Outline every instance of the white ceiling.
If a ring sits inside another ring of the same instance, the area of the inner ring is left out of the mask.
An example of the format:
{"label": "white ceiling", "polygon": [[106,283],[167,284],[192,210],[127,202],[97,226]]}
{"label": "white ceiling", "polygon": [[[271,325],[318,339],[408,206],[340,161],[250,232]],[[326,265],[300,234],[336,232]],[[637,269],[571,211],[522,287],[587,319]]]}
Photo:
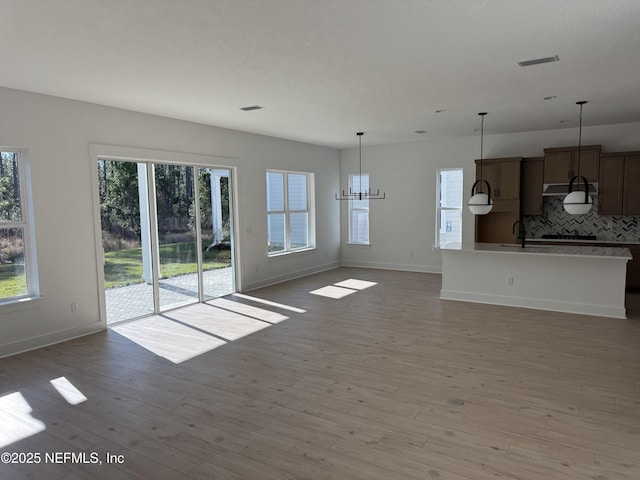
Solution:
{"label": "white ceiling", "polygon": [[[481,124],[477,112],[486,111],[485,130],[486,134],[576,127],[579,113],[578,100],[588,100],[583,117],[584,126],[640,121],[640,0],[0,0],[0,85],[202,123],[339,148],[357,145],[356,131],[367,131],[363,144],[414,141],[441,135],[470,135]],[[515,62],[558,55],[560,62],[521,68]],[[265,109],[245,113],[238,108],[258,104]],[[414,130],[428,130],[420,136]],[[542,100],[554,94],[555,100]]]}

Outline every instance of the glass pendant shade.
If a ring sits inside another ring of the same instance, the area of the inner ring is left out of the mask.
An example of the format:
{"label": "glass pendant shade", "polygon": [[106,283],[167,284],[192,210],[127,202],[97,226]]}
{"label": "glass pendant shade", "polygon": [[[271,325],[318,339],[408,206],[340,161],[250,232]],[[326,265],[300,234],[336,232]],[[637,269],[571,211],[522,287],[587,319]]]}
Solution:
{"label": "glass pendant shade", "polygon": [[471,197],[468,203],[469,210],[476,215],[483,215],[487,214],[491,211],[493,206],[493,202],[486,193],[477,193]]}
{"label": "glass pendant shade", "polygon": [[[582,191],[573,191],[567,195],[563,201],[563,205],[566,212],[573,215],[586,214],[591,210],[593,202],[591,197],[586,192]],[[586,197],[586,204],[585,201],[585,195]]]}

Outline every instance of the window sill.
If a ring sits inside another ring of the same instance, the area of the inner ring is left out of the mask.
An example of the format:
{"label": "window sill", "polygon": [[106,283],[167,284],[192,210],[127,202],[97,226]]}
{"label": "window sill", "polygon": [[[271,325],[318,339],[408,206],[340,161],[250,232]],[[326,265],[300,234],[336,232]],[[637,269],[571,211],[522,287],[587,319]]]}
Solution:
{"label": "window sill", "polygon": [[346,245],[347,247],[352,248],[364,248],[369,249],[373,246],[372,245],[371,243],[366,244],[360,243],[351,243],[347,242]]}
{"label": "window sill", "polygon": [[0,311],[3,314],[26,310],[32,308],[40,307],[45,299],[43,296],[35,297],[26,297],[17,299],[13,299],[2,301],[0,301]]}
{"label": "window sill", "polygon": [[285,258],[291,255],[303,254],[313,252],[316,250],[316,247],[311,247],[307,248],[281,252],[268,254],[268,258],[271,259]]}

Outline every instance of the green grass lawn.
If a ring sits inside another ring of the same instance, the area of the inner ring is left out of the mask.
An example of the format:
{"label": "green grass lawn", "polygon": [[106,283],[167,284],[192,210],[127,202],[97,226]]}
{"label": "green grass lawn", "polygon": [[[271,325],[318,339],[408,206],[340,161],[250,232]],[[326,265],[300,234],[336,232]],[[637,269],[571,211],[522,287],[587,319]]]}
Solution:
{"label": "green grass lawn", "polygon": [[[104,266],[105,282],[106,288],[142,283],[142,256],[141,248],[134,248],[106,253]],[[165,278],[197,272],[197,253],[194,248],[194,244],[189,242],[163,245],[160,250],[161,277]],[[0,264],[0,298],[13,297],[26,294],[26,280],[24,272],[24,265],[14,264]],[[203,252],[203,261],[205,270],[227,267],[231,266],[229,250]]]}
{"label": "green grass lawn", "polygon": [[26,283],[26,279],[24,271],[24,265],[16,264],[0,264],[0,298],[4,298],[13,297],[26,294],[27,292]]}
{"label": "green grass lawn", "polygon": [[[109,288],[142,283],[142,248],[136,248],[105,253],[104,273],[105,277],[105,288]],[[167,244],[160,247],[160,265],[162,278],[166,278],[186,274],[197,273],[197,253],[194,248],[194,244],[189,242],[180,242],[182,243]],[[204,271],[231,266],[229,251],[217,251],[203,252]]]}

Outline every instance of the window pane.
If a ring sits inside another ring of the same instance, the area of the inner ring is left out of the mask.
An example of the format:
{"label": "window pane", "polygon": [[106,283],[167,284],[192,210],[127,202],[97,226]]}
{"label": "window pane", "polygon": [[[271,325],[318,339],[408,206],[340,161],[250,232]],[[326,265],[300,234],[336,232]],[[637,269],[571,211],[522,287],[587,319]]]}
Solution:
{"label": "window pane", "polygon": [[270,214],[267,216],[268,224],[268,252],[277,252],[285,250],[285,218],[284,214]]}
{"label": "window pane", "polygon": [[439,226],[436,230],[436,244],[441,248],[458,248],[462,240],[463,173],[463,169],[455,169],[451,170],[439,170],[438,175],[439,183],[438,188],[439,196],[437,206],[437,215]]}
{"label": "window pane", "polygon": [[284,174],[277,172],[267,172],[267,211],[284,211]]}
{"label": "window pane", "polygon": [[291,234],[290,238],[291,244],[291,248],[303,248],[308,246],[308,214],[306,213],[292,213],[290,216],[290,230]]}
{"label": "window pane", "polygon": [[22,211],[20,199],[20,192],[18,162],[18,154],[14,152],[0,152],[0,221],[9,222],[18,222],[22,221]]}
{"label": "window pane", "polygon": [[442,183],[441,186],[441,206],[445,208],[462,208],[462,193],[463,183],[462,170],[447,170],[441,172],[442,177],[441,178]]}
{"label": "window pane", "polygon": [[24,228],[4,228],[0,230],[0,298],[6,298],[19,296],[27,294],[27,289],[24,256]]}
{"label": "window pane", "polygon": [[[369,191],[369,177],[368,173],[363,175],[350,175],[350,185],[351,193],[363,193]],[[353,199],[353,208],[368,208],[368,200],[364,200],[364,196],[362,200]]]}
{"label": "window pane", "polygon": [[[350,237],[349,242],[367,244],[369,243],[369,200],[364,197],[362,199],[354,198],[349,201],[350,215],[350,228],[349,233]],[[361,175],[350,175],[349,179],[350,193],[359,193],[368,192],[369,188],[369,174]]]}
{"label": "window pane", "polygon": [[460,243],[462,236],[462,210],[441,210],[441,222],[439,246],[442,248],[451,243]]}
{"label": "window pane", "polygon": [[299,174],[288,174],[288,198],[289,210],[307,210],[307,176]]}
{"label": "window pane", "polygon": [[353,210],[351,217],[351,243],[369,243],[369,215],[367,210]]}

